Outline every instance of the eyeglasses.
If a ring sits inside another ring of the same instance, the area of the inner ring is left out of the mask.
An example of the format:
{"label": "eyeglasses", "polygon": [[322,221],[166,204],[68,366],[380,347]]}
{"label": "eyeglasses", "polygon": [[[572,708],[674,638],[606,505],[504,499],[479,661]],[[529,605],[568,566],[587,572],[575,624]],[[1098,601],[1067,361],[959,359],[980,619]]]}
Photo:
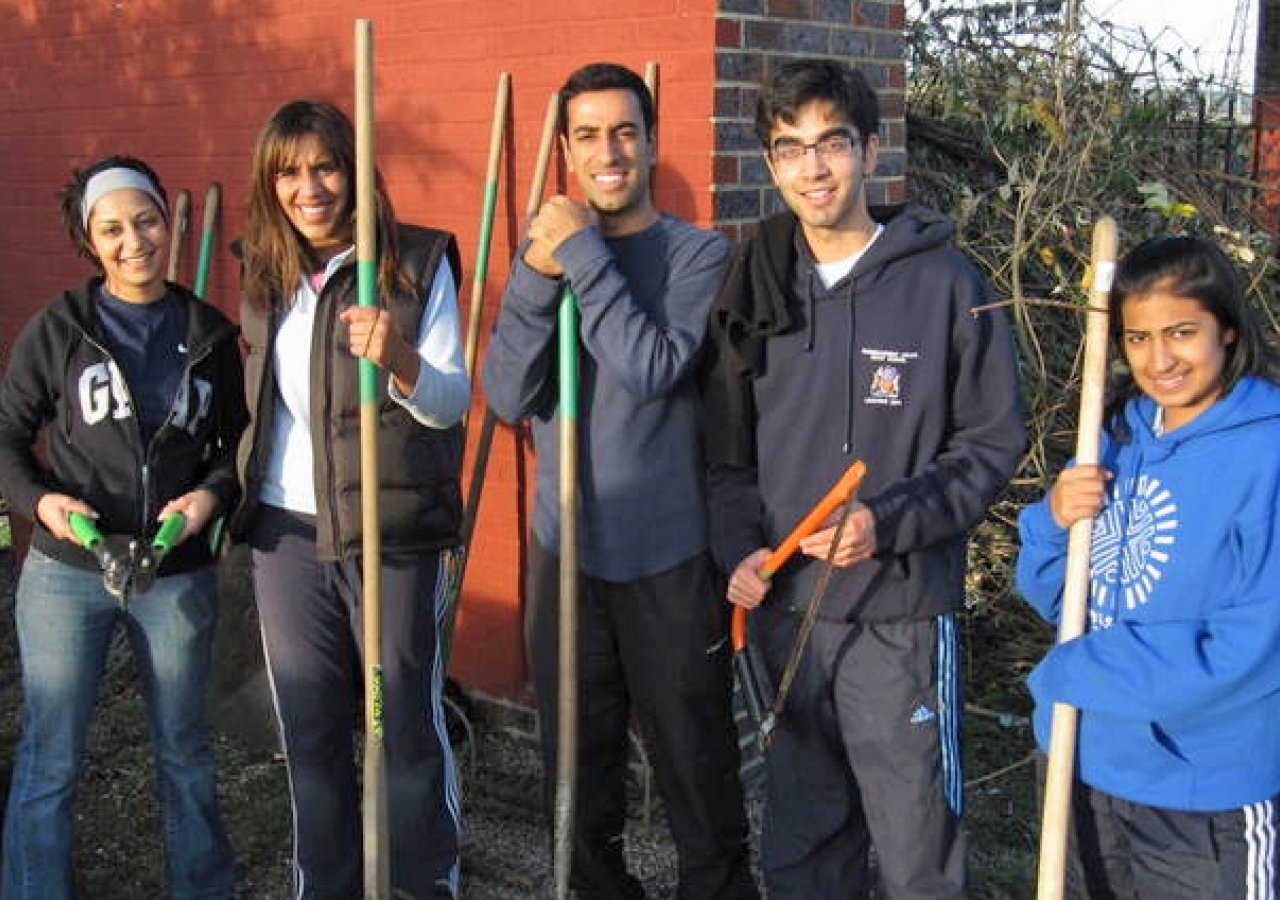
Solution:
{"label": "eyeglasses", "polygon": [[800,163],[811,149],[823,160],[829,162],[845,159],[850,156],[854,148],[858,143],[858,138],[850,132],[841,130],[826,135],[811,143],[804,143],[791,139],[781,139],[773,144],[769,152],[775,162],[785,165],[794,165]]}

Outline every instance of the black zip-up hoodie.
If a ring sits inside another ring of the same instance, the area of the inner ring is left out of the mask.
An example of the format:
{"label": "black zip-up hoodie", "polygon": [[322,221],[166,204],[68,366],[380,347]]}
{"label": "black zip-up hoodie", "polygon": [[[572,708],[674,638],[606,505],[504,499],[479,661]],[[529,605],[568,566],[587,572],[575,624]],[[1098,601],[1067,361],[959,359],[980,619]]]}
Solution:
{"label": "black zip-up hoodie", "polygon": [[[958,608],[962,601],[966,535],[1013,473],[1026,443],[1012,336],[1002,311],[972,312],[987,299],[987,286],[972,265],[949,244],[953,229],[947,218],[919,206],[871,211],[884,228],[849,275],[828,289],[823,286],[794,215],[785,212],[761,223],[757,236],[741,245],[713,309],[703,381],[713,552],[727,572],[758,546],[776,546],[856,458],[869,468],[859,496],[875,516],[877,549],[874,559],[838,572],[823,603],[822,616],[836,621],[914,621]],[[774,578],[771,602],[799,607],[807,599],[821,564],[798,556]]]}
{"label": "black zip-up hoodie", "polygon": [[[198,488],[209,489],[218,499],[220,512],[229,509],[238,496],[234,464],[235,445],[246,420],[237,327],[220,312],[177,284],[166,286],[188,306],[187,366],[166,421],[145,444],[125,380],[108,350],[93,307],[103,279],[99,276],[59,295],[25,325],[13,347],[0,394],[0,489],[15,511],[34,520],[32,546],[51,557],[81,569],[97,571],[98,563],[86,549],[54,538],[35,518],[36,503],[46,492],[62,493],[83,500],[99,513],[98,527],[103,533],[147,537],[155,531],[157,513],[167,501]],[[194,537],[177,546],[162,562],[161,576],[191,570],[212,562],[210,542]],[[48,435],[42,460],[34,454],[37,437],[43,427]]]}

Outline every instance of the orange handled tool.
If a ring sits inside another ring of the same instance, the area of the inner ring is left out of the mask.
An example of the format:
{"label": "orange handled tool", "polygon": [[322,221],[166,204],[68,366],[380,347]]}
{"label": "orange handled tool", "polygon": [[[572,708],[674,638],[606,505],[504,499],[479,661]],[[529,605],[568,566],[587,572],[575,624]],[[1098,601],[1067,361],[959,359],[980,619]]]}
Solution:
{"label": "orange handled tool", "polygon": [[[793,529],[776,549],[769,556],[759,570],[759,575],[766,580],[772,578],[791,557],[805,538],[816,532],[825,520],[843,503],[847,502],[857,490],[866,474],[866,465],[860,460],[855,460],[832,488]],[[731,637],[735,651],[744,648],[747,642],[746,608],[735,605],[731,626]]]}
{"label": "orange handled tool", "polygon": [[760,576],[766,580],[772,577],[798,549],[802,540],[816,532],[834,511],[853,496],[866,474],[866,465],[860,460],[855,460],[832,488],[794,528],[768,558],[759,571]]}
{"label": "orange handled tool", "polygon": [[[735,605],[732,613],[730,632],[734,666],[749,716],[758,724],[761,747],[767,747],[777,719],[777,709],[767,705],[763,669],[754,658],[748,640],[748,609]],[[850,500],[866,475],[866,466],[860,459],[852,463],[834,486],[793,529],[762,565],[758,573],[765,580],[772,578],[798,549],[803,539],[816,532],[840,505]]]}

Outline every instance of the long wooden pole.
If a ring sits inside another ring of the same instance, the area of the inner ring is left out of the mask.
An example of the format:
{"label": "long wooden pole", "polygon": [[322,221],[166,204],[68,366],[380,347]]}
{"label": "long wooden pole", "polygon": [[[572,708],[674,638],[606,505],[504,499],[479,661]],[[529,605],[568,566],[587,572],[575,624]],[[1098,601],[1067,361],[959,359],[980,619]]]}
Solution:
{"label": "long wooden pole", "polygon": [[481,220],[474,268],[464,357],[466,370],[474,386],[474,373],[487,277],[491,239],[498,191],[500,165],[509,104],[511,75],[503,71],[499,76],[490,139]]}
{"label": "long wooden pole", "polygon": [[[1105,399],[1108,340],[1109,296],[1114,274],[1118,243],[1117,227],[1113,219],[1105,216],[1094,225],[1091,259],[1092,279],[1085,328],[1085,353],[1075,458],[1078,464],[1094,465],[1099,462],[1102,419]],[[1042,818],[1037,893],[1038,900],[1060,900],[1064,896],[1066,860],[1079,710],[1067,704],[1056,703],[1053,708]],[[1088,601],[1093,518],[1074,522],[1069,531],[1068,552],[1057,643],[1069,641],[1084,633]]]}
{"label": "long wooden pole", "polygon": [[[577,692],[577,543],[578,399],[577,300],[571,289],[565,286],[558,313],[558,369],[560,432],[559,504],[560,531],[558,678],[559,684],[556,788],[554,799],[553,866],[556,900],[567,900],[569,894],[576,799],[578,697]],[[549,99],[534,178],[526,214],[526,227],[536,214],[553,151],[559,111],[559,94],[554,91]]]}
{"label": "long wooden pole", "polygon": [[[384,730],[384,680],[381,661],[381,555],[378,498],[379,475],[377,433],[378,429],[377,367],[363,356],[358,364],[362,495],[362,610],[365,701],[365,730],[362,809],[365,900],[390,900],[389,831]],[[356,54],[355,77],[356,109],[356,221],[357,305],[377,307],[376,178],[374,155],[373,65],[372,21],[356,20]]]}
{"label": "long wooden pole", "polygon": [[[503,71],[499,77],[490,141],[480,228],[473,277],[468,326],[465,347],[465,368],[474,391],[475,361],[478,345],[498,188],[501,156],[510,99],[511,75]],[[464,507],[460,537],[461,551],[458,555],[458,570],[444,603],[442,620],[437,639],[444,670],[448,670],[458,604],[466,571],[480,490],[483,484],[483,469],[479,469],[479,477],[473,475]],[[491,411],[486,410],[476,448],[476,458],[486,464],[490,452],[496,420]]]}
{"label": "long wooden pole", "polygon": [[578,321],[577,298],[571,287],[565,286],[558,313],[559,449],[560,453],[559,480],[560,549],[559,558],[558,725],[554,836],[554,873],[557,900],[568,900],[572,864],[578,757],[578,714],[579,710],[577,648],[578,596]]}
{"label": "long wooden pole", "polygon": [[655,119],[652,137],[654,156],[656,160],[658,147],[657,126],[657,111],[659,107],[660,75],[660,67],[657,61],[648,61],[645,66],[644,81],[649,91],[655,115]]}
{"label": "long wooden pole", "polygon": [[205,298],[208,277],[211,266],[217,219],[220,203],[221,188],[217,182],[211,182],[206,191],[203,213],[203,223],[196,274],[192,289],[198,297]]}
{"label": "long wooden pole", "polygon": [[190,190],[183,189],[178,192],[174,205],[171,224],[170,252],[168,261],[167,280],[171,282],[176,282],[180,272],[180,262],[185,236],[189,226],[191,199]]}
{"label": "long wooden pole", "polygon": [[[470,547],[478,514],[478,508],[485,480],[492,442],[497,423],[497,415],[487,407],[477,441],[462,522],[461,537],[464,548],[460,572],[457,580],[460,590],[470,555]],[[554,150],[558,110],[558,92],[553,92],[549,98],[525,211],[525,227],[532,220],[541,205],[551,158]],[[446,621],[445,658],[447,660],[452,628],[452,616]]]}
{"label": "long wooden pole", "polygon": [[559,115],[559,91],[554,91],[549,97],[544,116],[533,176],[526,204],[524,225],[526,229],[537,213],[541,205],[548,173],[555,146],[555,140]]}

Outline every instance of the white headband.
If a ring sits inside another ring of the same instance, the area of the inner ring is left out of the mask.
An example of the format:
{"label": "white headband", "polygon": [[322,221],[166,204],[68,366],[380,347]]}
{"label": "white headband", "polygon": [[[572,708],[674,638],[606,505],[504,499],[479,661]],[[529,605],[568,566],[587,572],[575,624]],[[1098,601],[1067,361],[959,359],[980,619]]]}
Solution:
{"label": "white headband", "polygon": [[89,178],[85,186],[82,204],[82,224],[87,228],[91,212],[95,204],[107,193],[123,189],[134,189],[142,191],[151,197],[167,221],[168,216],[165,204],[159,190],[151,179],[138,170],[125,167],[117,167],[99,171]]}

